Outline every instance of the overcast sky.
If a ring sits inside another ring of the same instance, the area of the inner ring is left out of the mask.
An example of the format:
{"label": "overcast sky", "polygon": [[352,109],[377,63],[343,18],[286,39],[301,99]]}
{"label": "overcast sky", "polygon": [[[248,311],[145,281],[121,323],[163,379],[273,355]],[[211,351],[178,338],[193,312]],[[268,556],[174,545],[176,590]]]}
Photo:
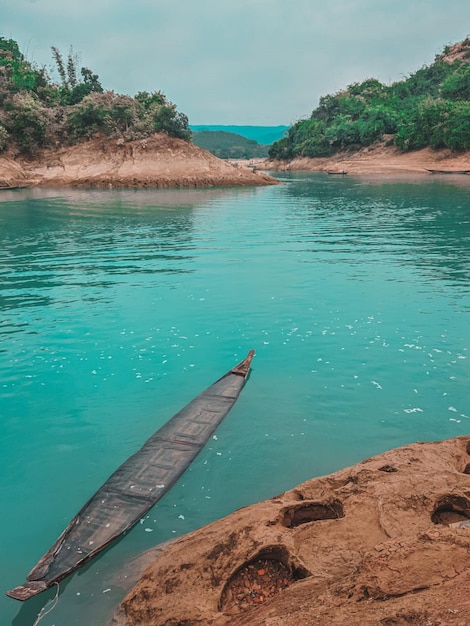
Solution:
{"label": "overcast sky", "polygon": [[48,0],[0,0],[0,35],[17,41],[28,59],[40,65],[52,66],[50,47],[54,45],[66,55],[71,45],[83,64],[98,74],[105,88],[132,95],[141,90],[151,91],[162,90],[189,118],[191,124],[247,124],[264,125],[289,124],[310,114],[317,105],[319,97],[369,77],[375,77],[386,83],[400,79],[432,61],[445,45],[459,41],[470,35],[470,0]]}

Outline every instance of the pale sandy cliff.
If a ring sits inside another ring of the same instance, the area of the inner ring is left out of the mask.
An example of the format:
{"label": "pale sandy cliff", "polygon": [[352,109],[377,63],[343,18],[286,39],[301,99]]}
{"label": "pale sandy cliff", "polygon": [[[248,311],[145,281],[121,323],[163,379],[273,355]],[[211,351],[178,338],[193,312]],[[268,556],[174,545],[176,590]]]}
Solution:
{"label": "pale sandy cliff", "polygon": [[162,134],[157,134],[144,140],[128,142],[101,137],[73,146],[44,151],[32,161],[4,156],[0,160],[0,186],[40,185],[45,186],[101,186],[126,187],[130,186],[175,187],[199,187],[259,185],[276,184],[274,179],[261,172],[254,172],[249,168],[235,166],[190,143]]}

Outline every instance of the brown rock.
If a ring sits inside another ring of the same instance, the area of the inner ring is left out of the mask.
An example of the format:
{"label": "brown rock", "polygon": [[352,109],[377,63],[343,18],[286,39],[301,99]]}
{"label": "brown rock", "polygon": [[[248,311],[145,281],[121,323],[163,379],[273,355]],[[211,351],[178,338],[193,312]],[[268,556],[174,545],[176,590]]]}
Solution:
{"label": "brown rock", "polygon": [[156,134],[144,140],[125,142],[121,140],[99,137],[77,145],[39,152],[34,161],[17,158],[1,157],[0,162],[0,186],[21,185],[100,187],[200,187],[266,185],[279,183],[275,179],[246,167],[236,167],[191,143],[162,134]]}
{"label": "brown rock", "polygon": [[[413,444],[380,455],[326,477],[312,479],[271,500],[244,508],[223,519],[180,538],[161,552],[140,581],[126,597],[112,623],[124,626],[160,626],[172,624],[219,626],[294,626],[311,624],[341,626],[470,625],[470,527],[450,527],[449,518],[470,519],[470,477],[464,471],[470,461],[470,437],[460,437],[442,442]],[[166,589],[169,580],[178,585],[178,603]],[[191,563],[191,568],[179,569],[181,563]],[[393,472],[383,471],[384,466],[396,468]],[[221,582],[214,587],[213,578]]]}

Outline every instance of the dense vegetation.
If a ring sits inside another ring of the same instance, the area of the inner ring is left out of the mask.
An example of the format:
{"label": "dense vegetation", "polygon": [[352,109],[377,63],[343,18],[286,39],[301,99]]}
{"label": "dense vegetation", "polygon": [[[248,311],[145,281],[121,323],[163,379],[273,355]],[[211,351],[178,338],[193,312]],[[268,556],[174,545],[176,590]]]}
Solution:
{"label": "dense vegetation", "polygon": [[52,52],[60,81],[52,81],[44,68],[39,69],[27,61],[14,40],[0,37],[0,151],[9,148],[31,157],[38,149],[76,143],[99,134],[128,140],[144,138],[160,131],[184,139],[190,139],[191,135],[188,125],[188,119],[159,91],[151,93],[141,92],[134,97],[117,94],[113,91],[103,89],[98,76],[86,67],[78,68],[78,60],[72,49],[65,59],[54,46]]}
{"label": "dense vegetation", "polygon": [[218,157],[224,159],[232,158],[235,159],[249,159],[268,156],[268,147],[260,144],[254,140],[246,138],[240,135],[234,133],[221,131],[201,131],[199,132],[193,132],[193,143],[200,147],[209,151]]}
{"label": "dense vegetation", "polygon": [[405,151],[427,147],[446,148],[456,151],[470,149],[470,38],[445,50],[442,55],[437,56],[433,64],[422,68],[405,79],[387,86],[372,78],[360,83],[355,83],[333,95],[323,96],[309,119],[303,119],[291,126],[286,137],[273,144],[268,152],[271,158],[289,160],[296,157],[323,157],[347,149],[356,150],[383,140]]}

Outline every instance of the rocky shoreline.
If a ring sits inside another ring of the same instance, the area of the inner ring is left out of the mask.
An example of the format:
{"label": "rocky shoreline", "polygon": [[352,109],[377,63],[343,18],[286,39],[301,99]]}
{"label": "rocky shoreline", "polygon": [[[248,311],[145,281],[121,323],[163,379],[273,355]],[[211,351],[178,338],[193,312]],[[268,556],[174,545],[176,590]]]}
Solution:
{"label": "rocky shoreline", "polygon": [[129,142],[101,137],[74,146],[42,151],[31,161],[11,155],[0,156],[0,187],[9,188],[18,186],[129,187],[155,187],[159,188],[184,187],[251,186],[278,184],[275,179],[262,172],[240,166],[235,166],[188,142],[161,134],[143,140]]}
{"label": "rocky shoreline", "polygon": [[288,162],[265,159],[243,160],[222,160],[193,144],[162,134],[158,134],[143,140],[126,142],[122,140],[99,137],[74,146],[42,151],[33,161],[7,153],[0,157],[0,189],[29,186],[68,187],[152,187],[156,188],[195,187],[257,186],[278,184],[280,182],[269,175],[269,171],[314,172],[323,172],[360,176],[405,175],[430,175],[429,170],[441,170],[445,172],[455,172],[470,171],[470,152],[454,153],[447,150],[426,149],[405,153],[382,143],[359,151],[338,153],[328,158],[297,158]]}
{"label": "rocky shoreline", "polygon": [[430,175],[429,170],[442,170],[448,172],[470,170],[470,151],[456,153],[449,150],[435,150],[428,148],[403,153],[393,146],[388,146],[384,142],[353,152],[340,152],[330,157],[320,158],[296,158],[289,162],[273,161],[266,160],[255,164],[256,166],[266,170],[287,171],[315,171],[356,175],[366,175],[417,174]]}
{"label": "rocky shoreline", "polygon": [[447,441],[414,444],[395,449],[328,476],[312,479],[270,500],[241,509],[164,547],[124,600],[109,624],[115,626],[245,626],[296,626],[303,624],[343,626],[468,625],[470,619],[470,437],[458,437]]}

